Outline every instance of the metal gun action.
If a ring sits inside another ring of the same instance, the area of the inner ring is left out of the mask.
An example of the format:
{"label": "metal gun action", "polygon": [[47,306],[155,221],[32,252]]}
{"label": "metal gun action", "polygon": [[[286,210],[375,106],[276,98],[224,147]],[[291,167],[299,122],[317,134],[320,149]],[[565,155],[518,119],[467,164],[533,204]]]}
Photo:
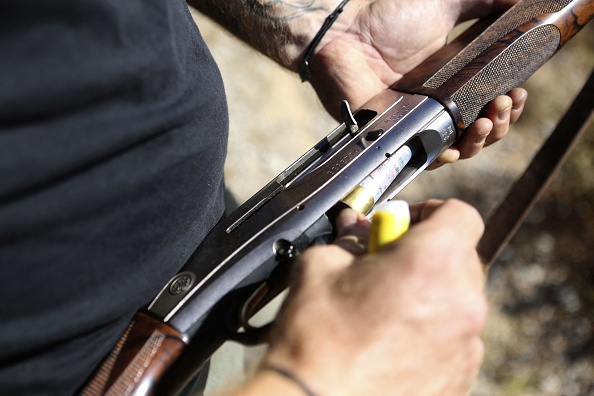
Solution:
{"label": "metal gun action", "polygon": [[343,123],[212,230],[178,274],[169,281],[145,311],[138,313],[110,355],[84,390],[85,395],[112,394],[117,395],[176,394],[224,341],[233,340],[249,343],[258,341],[263,332],[251,328],[248,321],[251,315],[286,287],[290,264],[297,255],[312,244],[332,240],[334,214],[346,205],[369,215],[375,205],[391,199],[443,152],[458,140],[467,126],[474,121],[488,102],[522,83],[553,55],[558,49],[591,20],[594,13],[594,0],[522,0],[500,17],[478,22],[407,75],[392,87],[373,98],[353,114],[345,101],[342,106]]}

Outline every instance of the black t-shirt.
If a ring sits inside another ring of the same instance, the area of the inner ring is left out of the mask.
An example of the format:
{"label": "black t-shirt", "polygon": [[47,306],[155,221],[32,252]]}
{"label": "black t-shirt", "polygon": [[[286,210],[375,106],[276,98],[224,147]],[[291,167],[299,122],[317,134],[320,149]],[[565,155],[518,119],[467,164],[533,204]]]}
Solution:
{"label": "black t-shirt", "polygon": [[0,395],[67,395],[76,392],[113,345],[136,310],[148,302],[183,263],[222,214],[223,165],[226,148],[227,112],[222,83],[217,69],[183,0],[2,0],[0,10]]}

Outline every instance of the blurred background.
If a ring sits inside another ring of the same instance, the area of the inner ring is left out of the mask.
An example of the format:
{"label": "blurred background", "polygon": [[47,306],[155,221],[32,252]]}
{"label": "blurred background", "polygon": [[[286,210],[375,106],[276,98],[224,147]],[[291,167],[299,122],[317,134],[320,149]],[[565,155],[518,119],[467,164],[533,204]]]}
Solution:
{"label": "blurred background", "polygon": [[[591,124],[546,192],[491,270],[487,289],[492,313],[485,333],[487,355],[473,396],[518,395],[594,395],[594,128]],[[238,41],[198,13],[195,18],[221,69],[229,101],[230,115],[230,140],[225,174],[228,186],[239,202],[243,202],[332,130],[338,123],[326,114],[310,86],[300,82],[297,76],[283,69]],[[528,103],[521,119],[503,141],[482,151],[477,157],[422,174],[400,194],[400,198],[413,201],[435,198],[457,197],[476,206],[485,219],[504,196],[568,107],[594,67],[594,22],[590,24],[523,85],[529,92]]]}

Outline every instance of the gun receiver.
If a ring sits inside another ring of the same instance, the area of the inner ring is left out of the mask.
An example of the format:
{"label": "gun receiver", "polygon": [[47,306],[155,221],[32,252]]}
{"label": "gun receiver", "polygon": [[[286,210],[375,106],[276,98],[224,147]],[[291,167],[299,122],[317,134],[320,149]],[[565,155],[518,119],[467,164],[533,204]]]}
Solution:
{"label": "gun receiver", "polygon": [[332,220],[337,210],[346,205],[365,212],[372,211],[374,205],[391,199],[443,152],[460,138],[465,128],[476,119],[483,107],[494,98],[521,84],[552,56],[557,50],[591,20],[594,14],[594,0],[522,0],[499,18],[478,22],[407,75],[392,87],[373,98],[353,115],[345,103],[342,110],[344,122],[233,213],[215,227],[176,276],[169,281],[145,311],[139,313],[83,393],[87,395],[108,394],[176,394],[226,339],[252,343],[260,332],[249,331],[249,316],[285,288],[291,261],[303,250],[321,240],[332,240]]}

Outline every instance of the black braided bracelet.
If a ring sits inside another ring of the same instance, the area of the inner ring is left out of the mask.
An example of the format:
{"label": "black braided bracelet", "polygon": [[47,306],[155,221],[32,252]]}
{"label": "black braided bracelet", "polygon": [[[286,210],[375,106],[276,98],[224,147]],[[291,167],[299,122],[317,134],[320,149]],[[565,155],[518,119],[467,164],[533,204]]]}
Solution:
{"label": "black braided bracelet", "polygon": [[277,373],[289,380],[299,387],[306,396],[318,396],[309,388],[310,387],[301,380],[297,377],[290,371],[286,369],[277,366],[275,365],[267,364],[262,367],[263,369],[272,371]]}
{"label": "black braided bracelet", "polygon": [[336,8],[326,19],[324,23],[311,42],[308,47],[304,57],[299,65],[299,74],[303,83],[307,81],[311,78],[311,72],[309,68],[309,62],[312,56],[315,49],[323,37],[330,28],[334,22],[342,12],[346,4],[350,0],[343,0]]}

